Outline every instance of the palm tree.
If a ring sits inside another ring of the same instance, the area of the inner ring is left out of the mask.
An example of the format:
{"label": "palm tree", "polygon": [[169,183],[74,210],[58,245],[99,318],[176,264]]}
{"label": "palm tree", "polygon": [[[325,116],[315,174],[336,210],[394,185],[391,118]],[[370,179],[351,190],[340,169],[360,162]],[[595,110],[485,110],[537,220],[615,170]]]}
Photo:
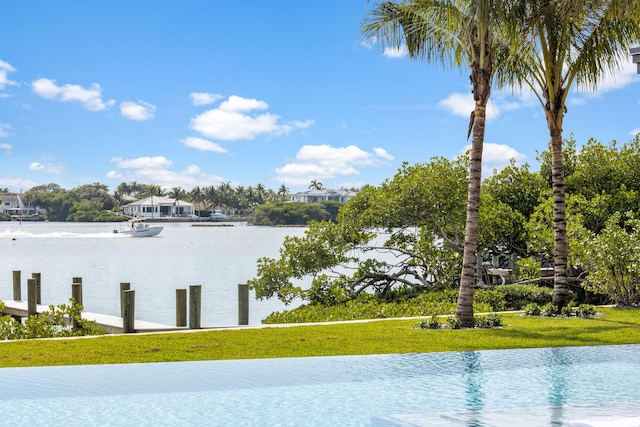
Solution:
{"label": "palm tree", "polygon": [[258,183],[255,187],[256,197],[256,203],[258,204],[264,204],[268,194],[268,190],[266,188],[262,183]]}
{"label": "palm tree", "polygon": [[172,187],[169,193],[169,197],[176,199],[180,199],[184,200],[187,195],[187,194],[186,190],[185,190],[180,187]]}
{"label": "palm tree", "polygon": [[308,188],[311,189],[319,190],[323,189],[323,184],[315,179],[313,179],[310,184]]}
{"label": "palm tree", "polygon": [[206,187],[202,189],[204,197],[203,198],[206,203],[207,209],[215,209],[218,204],[219,206],[219,196],[218,191],[216,187],[212,185]]}
{"label": "palm tree", "polygon": [[290,191],[289,189],[283,182],[281,186],[279,188],[277,194],[282,201],[283,201],[287,200],[289,195],[290,195]]}
{"label": "palm tree", "polygon": [[475,282],[475,264],[477,244],[482,155],[485,129],[486,109],[492,86],[492,80],[496,66],[500,65],[499,58],[508,50],[499,34],[504,13],[502,6],[504,2],[488,0],[408,0],[401,3],[385,1],[377,5],[366,17],[362,28],[364,36],[371,42],[378,42],[384,47],[399,49],[405,46],[411,58],[440,63],[446,67],[469,67],[475,106],[471,115],[467,137],[472,134],[472,146],[470,156],[470,168],[466,225],[460,286],[456,314],[464,327],[473,327],[473,297]]}
{"label": "palm tree", "polygon": [[583,88],[595,90],[600,79],[607,73],[619,67],[627,58],[628,47],[640,38],[640,0],[519,0],[512,23],[513,37],[517,51],[510,57],[511,63],[503,69],[507,72],[497,78],[506,82],[517,81],[531,89],[543,107],[551,140],[554,234],[554,283],[553,304],[559,307],[565,306],[570,300],[567,271],[568,261],[568,249],[566,219],[566,203],[564,183],[563,144],[563,122],[566,112],[567,98],[573,85]]}
{"label": "palm tree", "polygon": [[218,204],[228,209],[233,207],[237,206],[235,194],[235,191],[231,185],[230,181],[219,184],[217,188]]}

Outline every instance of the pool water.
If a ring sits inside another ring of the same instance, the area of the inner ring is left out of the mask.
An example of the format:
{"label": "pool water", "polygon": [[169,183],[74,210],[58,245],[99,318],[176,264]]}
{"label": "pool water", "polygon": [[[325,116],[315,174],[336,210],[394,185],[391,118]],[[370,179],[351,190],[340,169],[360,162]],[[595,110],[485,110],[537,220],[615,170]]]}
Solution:
{"label": "pool water", "polygon": [[0,369],[0,425],[129,426],[368,426],[378,427],[405,426],[555,426],[606,425],[616,419],[627,419],[629,424],[618,421],[617,425],[640,425],[629,420],[640,415],[640,345],[583,347],[415,354],[135,364]]}

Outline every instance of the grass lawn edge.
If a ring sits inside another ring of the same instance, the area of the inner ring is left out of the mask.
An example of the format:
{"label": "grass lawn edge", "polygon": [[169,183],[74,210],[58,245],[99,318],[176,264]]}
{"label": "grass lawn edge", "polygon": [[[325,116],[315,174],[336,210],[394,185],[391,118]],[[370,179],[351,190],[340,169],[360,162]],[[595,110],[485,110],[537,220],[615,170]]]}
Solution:
{"label": "grass lawn edge", "polygon": [[447,329],[429,330],[416,328],[420,321],[431,317],[303,324],[267,325],[172,332],[98,336],[81,338],[24,340],[0,342],[0,367],[54,366],[63,365],[166,362],[212,360],[355,355],[514,349],[523,348],[640,344],[640,310],[635,308],[598,307],[599,316],[591,318],[553,318],[522,316],[521,312],[501,313],[504,327],[491,329]]}

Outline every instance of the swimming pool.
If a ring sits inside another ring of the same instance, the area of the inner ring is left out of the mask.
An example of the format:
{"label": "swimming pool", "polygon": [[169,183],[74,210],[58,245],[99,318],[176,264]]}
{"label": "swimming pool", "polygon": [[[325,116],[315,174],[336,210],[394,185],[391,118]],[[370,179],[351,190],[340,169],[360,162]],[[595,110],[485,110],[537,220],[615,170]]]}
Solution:
{"label": "swimming pool", "polygon": [[556,348],[444,353],[193,362],[0,369],[0,425],[129,426],[202,425],[223,426],[368,426],[379,427],[402,426],[571,426],[575,420],[595,420],[614,417],[640,417],[640,345]]}

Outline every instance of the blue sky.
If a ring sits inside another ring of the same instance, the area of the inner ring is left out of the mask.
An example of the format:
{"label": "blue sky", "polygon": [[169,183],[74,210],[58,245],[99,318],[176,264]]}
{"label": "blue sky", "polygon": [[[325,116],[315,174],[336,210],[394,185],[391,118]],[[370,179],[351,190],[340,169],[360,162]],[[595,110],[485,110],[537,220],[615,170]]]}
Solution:
{"label": "blue sky", "polygon": [[[122,182],[136,182],[187,189],[229,182],[234,186],[263,184],[276,190],[283,183],[293,191],[306,190],[313,179],[330,188],[376,185],[393,176],[402,163],[428,162],[434,156],[454,158],[467,148],[466,130],[472,105],[467,72],[449,70],[410,60],[400,52],[383,52],[379,47],[363,44],[359,25],[373,5],[365,0],[284,1],[243,0],[135,1],[23,1],[3,2],[0,23],[0,187],[23,192],[36,185],[56,183],[67,189],[97,181],[113,189]],[[592,137],[602,142],[628,142],[640,129],[640,79],[630,58],[623,70],[605,79],[597,93],[571,93],[564,129],[567,138],[572,132],[580,145]],[[546,148],[549,138],[541,107],[532,97],[494,90],[488,113],[484,173],[503,167],[512,157],[537,169],[536,153]]]}

